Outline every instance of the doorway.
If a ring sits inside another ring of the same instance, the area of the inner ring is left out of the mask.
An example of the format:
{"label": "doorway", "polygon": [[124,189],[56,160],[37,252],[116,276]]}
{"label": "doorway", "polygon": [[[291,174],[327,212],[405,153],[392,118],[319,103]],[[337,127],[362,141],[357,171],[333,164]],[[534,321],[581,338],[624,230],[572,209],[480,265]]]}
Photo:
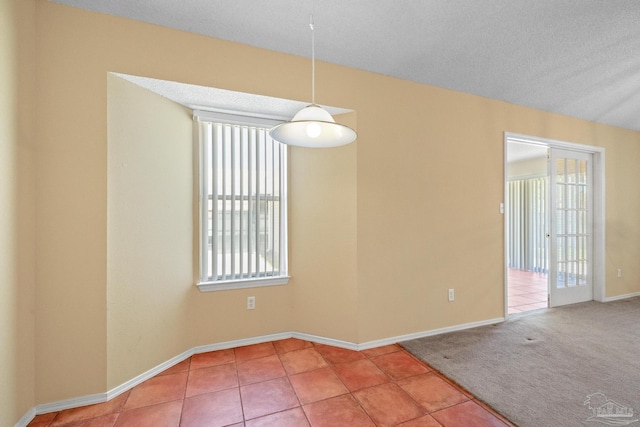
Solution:
{"label": "doorway", "polygon": [[507,133],[505,133],[505,316],[535,309],[565,305],[594,299],[600,301],[604,299],[604,149],[596,147]]}
{"label": "doorway", "polygon": [[507,277],[508,313],[513,314],[547,307],[549,296],[548,285],[549,263],[549,248],[547,234],[549,227],[549,189],[548,164],[549,150],[547,146],[510,141],[508,145],[507,158],[506,206],[505,219],[507,223]]}

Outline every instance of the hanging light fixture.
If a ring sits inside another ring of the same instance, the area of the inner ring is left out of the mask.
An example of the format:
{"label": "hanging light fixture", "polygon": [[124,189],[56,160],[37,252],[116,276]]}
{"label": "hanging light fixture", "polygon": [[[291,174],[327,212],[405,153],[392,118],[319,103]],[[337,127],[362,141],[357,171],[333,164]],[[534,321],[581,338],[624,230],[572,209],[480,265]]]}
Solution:
{"label": "hanging light fixture", "polygon": [[269,133],[274,140],[289,145],[317,148],[342,146],[355,140],[357,135],[354,130],[346,126],[336,123],[332,116],[324,109],[315,103],[315,41],[313,16],[311,16],[310,25],[312,36],[312,103],[295,114],[291,120],[273,127]]}

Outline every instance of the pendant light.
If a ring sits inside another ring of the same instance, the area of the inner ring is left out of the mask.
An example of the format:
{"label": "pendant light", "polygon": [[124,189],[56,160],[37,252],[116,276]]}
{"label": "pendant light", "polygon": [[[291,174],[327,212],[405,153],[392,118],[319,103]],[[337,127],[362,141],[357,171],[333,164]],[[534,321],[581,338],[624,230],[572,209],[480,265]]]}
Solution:
{"label": "pendant light", "polygon": [[336,123],[332,116],[324,109],[315,103],[315,42],[313,16],[311,16],[310,25],[312,36],[312,103],[295,114],[293,118],[288,122],[283,123],[272,128],[269,133],[273,139],[284,144],[312,148],[334,147],[347,144],[355,140],[357,136],[354,130],[346,126]]}

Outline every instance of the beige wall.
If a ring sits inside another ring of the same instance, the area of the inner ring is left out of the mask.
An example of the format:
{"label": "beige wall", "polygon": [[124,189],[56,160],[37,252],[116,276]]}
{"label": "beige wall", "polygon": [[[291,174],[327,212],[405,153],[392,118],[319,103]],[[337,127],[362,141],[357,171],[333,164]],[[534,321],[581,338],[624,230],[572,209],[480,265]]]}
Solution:
{"label": "beige wall", "polygon": [[[606,248],[605,252],[606,264],[606,296],[624,295],[640,291],[640,264],[638,264],[640,243],[640,225],[638,221],[640,217],[640,193],[636,185],[640,182],[640,170],[638,166],[640,157],[640,144],[636,141],[625,137],[627,132],[617,128],[611,137],[606,139],[606,174]],[[617,278],[617,268],[623,268],[623,278]],[[597,135],[601,137],[605,134],[601,128]]]}
{"label": "beige wall", "polygon": [[[503,131],[606,147],[607,171],[607,296],[640,291],[640,272],[632,262],[640,256],[640,196],[634,187],[640,178],[640,134],[483,98],[317,62],[317,101],[356,110],[350,118],[360,135],[356,144],[330,151],[290,149],[291,283],[286,286],[201,294],[188,282],[188,238],[183,235],[190,213],[182,206],[157,214],[173,195],[188,203],[191,196],[185,193],[191,148],[166,139],[165,133],[179,137],[188,134],[185,111],[123,82],[107,78],[110,71],[298,100],[308,99],[308,60],[36,0],[37,31],[36,194],[36,262],[35,402],[42,403],[102,392],[191,347],[291,330],[359,343],[503,316],[503,218],[498,209],[503,196]],[[178,116],[154,131],[141,124],[154,118],[144,112]],[[157,235],[159,242],[177,238],[175,248],[159,244],[148,247],[143,240]],[[250,313],[245,309],[246,295],[256,295],[258,308]],[[150,158],[143,154],[160,141],[164,151]],[[5,231],[18,216],[5,213],[0,225]],[[150,188],[157,181],[171,186],[169,195]],[[446,302],[447,288],[456,288],[456,302]],[[175,173],[176,181],[167,182],[165,167]],[[111,107],[117,106],[137,114],[126,116]],[[2,71],[2,78],[16,79],[16,73]],[[618,266],[626,271],[622,279],[614,277]],[[10,292],[16,292],[15,278],[10,278]],[[15,146],[2,151],[15,154]]]}
{"label": "beige wall", "polygon": [[37,0],[36,20],[38,55],[36,73],[38,93],[38,114],[36,122],[37,151],[36,156],[36,196],[38,203],[36,222],[36,314],[36,402],[42,403],[104,391],[106,387],[106,248],[106,75],[101,57],[105,47],[91,35],[106,31],[98,25],[97,15],[89,14],[77,22],[66,21],[62,15],[71,9],[60,7],[44,0]]}
{"label": "beige wall", "polygon": [[0,94],[0,379],[0,426],[14,425],[34,404],[35,378],[33,370],[35,349],[34,332],[35,325],[34,306],[35,272],[34,253],[34,192],[33,141],[34,94],[35,84],[33,71],[35,56],[35,29],[34,24],[35,2],[26,0],[0,0]]}
{"label": "beige wall", "polygon": [[[107,78],[108,90],[107,206],[107,366],[118,366],[115,370],[107,369],[107,387],[111,388],[184,351],[189,342],[186,338],[188,307],[184,307],[192,287],[192,172],[191,121],[187,111],[176,104],[110,74]],[[130,356],[143,349],[149,356],[145,362]]]}
{"label": "beige wall", "polygon": [[[503,130],[509,130],[502,116],[505,103],[366,73],[361,79],[363,92],[369,87],[386,88],[380,92],[368,91],[368,97],[357,109],[361,137],[358,152],[358,228],[359,333],[362,342],[503,316],[503,228],[498,208],[503,195]],[[447,288],[455,288],[456,302],[447,303]]]}
{"label": "beige wall", "polygon": [[[357,321],[357,225],[356,220],[357,192],[357,143],[332,149],[310,149],[291,147],[289,161],[290,172],[289,185],[289,255],[291,280],[289,285],[292,295],[292,321],[288,329],[350,342],[358,342]],[[341,123],[356,127],[354,117],[340,116]]]}
{"label": "beige wall", "polygon": [[[193,127],[192,114],[188,109],[113,75],[108,77],[107,296],[108,388],[112,388],[161,363],[195,346],[290,330],[289,287],[278,287],[267,290],[246,290],[234,292],[200,293],[194,285],[194,257],[198,256],[193,236],[194,204]],[[246,298],[249,294],[257,296],[257,309],[246,313]],[[240,315],[244,316],[240,322],[234,319]]]}

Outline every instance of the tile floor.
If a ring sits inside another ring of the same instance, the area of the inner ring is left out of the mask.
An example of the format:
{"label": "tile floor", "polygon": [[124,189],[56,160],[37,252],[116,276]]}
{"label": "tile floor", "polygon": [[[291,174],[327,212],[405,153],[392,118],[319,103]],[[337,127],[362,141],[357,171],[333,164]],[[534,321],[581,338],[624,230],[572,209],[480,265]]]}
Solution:
{"label": "tile floor", "polygon": [[546,274],[514,269],[508,269],[508,314],[518,313],[541,308],[546,308],[548,304],[547,277]]}
{"label": "tile floor", "polygon": [[37,416],[28,426],[104,427],[123,426],[145,427],[212,426],[255,427],[273,426],[348,427],[371,426],[435,427],[512,426],[507,421],[427,365],[415,358],[398,345],[390,345],[358,352],[291,338],[283,340],[194,355],[106,403],[77,408]]}

